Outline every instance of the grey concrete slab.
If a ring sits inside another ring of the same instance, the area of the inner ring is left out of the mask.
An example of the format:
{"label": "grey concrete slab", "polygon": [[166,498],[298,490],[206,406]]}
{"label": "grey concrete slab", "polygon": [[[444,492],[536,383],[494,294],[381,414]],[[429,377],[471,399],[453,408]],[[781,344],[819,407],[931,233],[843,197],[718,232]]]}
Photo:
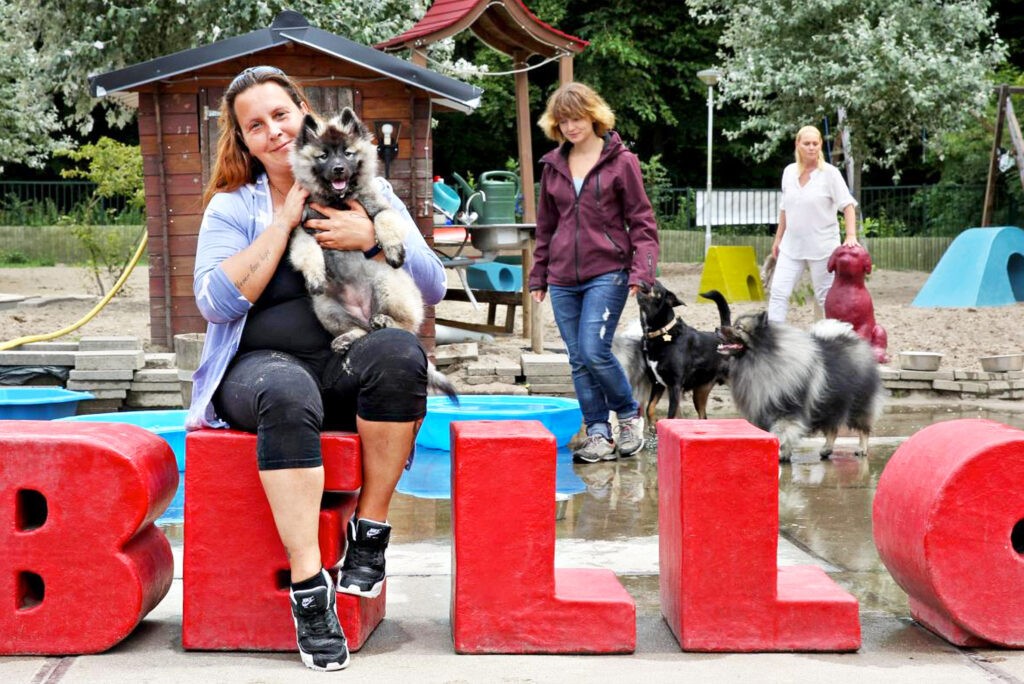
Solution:
{"label": "grey concrete slab", "polygon": [[83,352],[100,351],[112,351],[116,350],[127,351],[135,351],[144,349],[140,338],[133,336],[83,336],[79,342],[79,350]]}
{"label": "grey concrete slab", "polygon": [[83,352],[77,352],[74,364],[76,369],[85,370],[132,369],[143,369],[145,362],[145,353],[140,349],[138,350],[110,350]]}

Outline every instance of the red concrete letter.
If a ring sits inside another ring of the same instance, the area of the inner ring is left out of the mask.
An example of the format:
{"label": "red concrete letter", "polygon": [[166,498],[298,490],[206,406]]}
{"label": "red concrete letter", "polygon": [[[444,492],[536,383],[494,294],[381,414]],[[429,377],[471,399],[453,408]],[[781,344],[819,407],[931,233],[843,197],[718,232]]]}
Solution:
{"label": "red concrete letter", "polygon": [[179,478],[173,452],[164,440],[135,425],[13,420],[0,423],[0,565],[0,655],[38,654],[61,655],[103,652],[123,640],[167,593],[173,578],[173,559],[167,537],[152,524],[171,502]]}
{"label": "red concrete letter", "polygon": [[898,448],[881,475],[874,500],[873,519],[875,543],[881,558],[898,584],[908,593],[911,615],[934,632],[956,645],[1024,647],[1024,557],[1024,492],[1020,485],[1024,472],[1024,432],[993,421],[971,419],[940,422],[920,430]]}
{"label": "red concrete letter", "polygon": [[[295,630],[289,606],[288,591],[290,578],[286,556],[260,482],[256,460],[256,435],[227,430],[200,430],[186,435],[183,632],[182,643],[186,649],[296,651]],[[320,543],[322,559],[327,568],[337,563],[343,552],[345,526],[356,505],[355,491],[362,485],[359,440],[355,434],[324,433],[322,443],[326,482],[320,517]],[[359,649],[384,615],[386,602],[386,588],[373,600],[338,593],[337,598],[338,617],[352,650]]]}
{"label": "red concrete letter", "polygon": [[663,614],[684,651],[843,651],[859,649],[860,635],[857,601],[815,566],[777,567],[778,521],[778,438],[741,420],[659,420],[658,445],[660,593]]}
{"label": "red concrete letter", "polygon": [[553,436],[538,421],[476,422],[452,422],[452,486],[453,582],[451,618],[455,650],[460,653],[627,653],[636,650],[635,602],[610,570],[554,569],[556,444]]}

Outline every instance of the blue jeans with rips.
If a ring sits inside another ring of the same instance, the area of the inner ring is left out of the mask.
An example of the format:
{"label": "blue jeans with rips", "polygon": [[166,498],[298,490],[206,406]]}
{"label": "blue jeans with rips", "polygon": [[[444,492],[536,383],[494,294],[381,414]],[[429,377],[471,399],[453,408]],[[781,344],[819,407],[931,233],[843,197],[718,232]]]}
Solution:
{"label": "blue jeans with rips", "polygon": [[613,337],[628,296],[628,274],[624,271],[603,274],[576,286],[549,286],[549,294],[555,319],[568,352],[574,385],[588,434],[597,431],[610,438],[609,412],[614,411],[619,418],[629,418],[638,414],[639,406],[633,397],[629,381],[622,367],[611,351]]}

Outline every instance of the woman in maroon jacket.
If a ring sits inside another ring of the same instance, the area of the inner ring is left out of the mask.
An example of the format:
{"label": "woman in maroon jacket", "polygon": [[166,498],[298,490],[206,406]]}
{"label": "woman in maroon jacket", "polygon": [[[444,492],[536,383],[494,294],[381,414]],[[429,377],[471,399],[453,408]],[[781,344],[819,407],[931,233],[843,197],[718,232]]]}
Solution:
{"label": "woman in maroon jacket", "polygon": [[[613,130],[615,116],[604,100],[587,85],[571,82],[553,92],[538,123],[546,136],[560,145],[541,159],[542,170],[533,267],[528,280],[534,302],[542,302],[549,290],[553,312],[568,351],[576,391],[588,435],[574,454],[575,461],[590,463],[617,458],[634,454],[644,445],[644,424],[626,375],[611,350],[613,336],[627,297],[654,283],[658,253],[657,229],[652,208],[645,191],[638,161]],[[609,412],[617,414],[618,434],[613,441]]]}

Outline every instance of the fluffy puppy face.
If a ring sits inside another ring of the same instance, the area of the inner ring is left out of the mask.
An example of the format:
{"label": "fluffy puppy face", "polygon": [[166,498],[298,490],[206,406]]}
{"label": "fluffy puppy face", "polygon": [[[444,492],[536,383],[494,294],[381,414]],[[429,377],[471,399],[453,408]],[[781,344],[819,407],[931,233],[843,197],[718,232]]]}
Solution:
{"label": "fluffy puppy face", "polygon": [[739,357],[746,353],[752,346],[756,345],[757,338],[764,332],[768,324],[766,311],[755,314],[748,314],[738,317],[731,326],[724,326],[718,329],[718,335],[721,341],[718,347],[718,352],[726,356]]}
{"label": "fluffy puppy face", "polygon": [[314,200],[326,204],[336,204],[358,191],[376,174],[376,150],[368,130],[351,109],[345,108],[340,116],[333,118],[322,126],[309,114],[305,118],[292,154],[293,170],[297,181],[310,192]]}

